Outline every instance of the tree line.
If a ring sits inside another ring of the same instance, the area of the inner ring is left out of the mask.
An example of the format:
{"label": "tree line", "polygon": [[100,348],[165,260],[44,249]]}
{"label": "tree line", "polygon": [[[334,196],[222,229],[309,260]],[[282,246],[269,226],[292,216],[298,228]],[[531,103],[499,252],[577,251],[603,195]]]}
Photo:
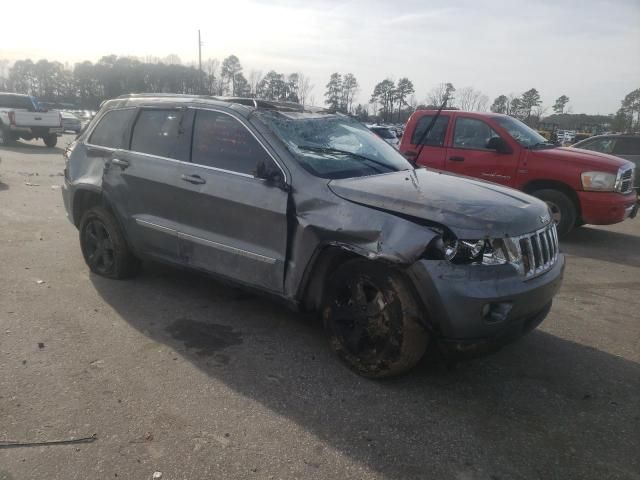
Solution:
{"label": "tree line", "polygon": [[[86,109],[96,109],[103,100],[129,93],[168,93],[250,97],[304,104],[315,104],[314,87],[310,78],[301,72],[282,73],[272,70],[263,75],[262,71],[252,70],[247,73],[237,56],[231,54],[220,62],[216,59],[205,59],[200,70],[192,65],[184,65],[176,55],[170,55],[162,59],[155,57],[138,58],[109,55],[94,63],[87,61],[76,63],[71,69],[59,62],[44,59],[34,62],[29,59],[16,61],[10,68],[8,61],[0,59],[0,91],[11,91],[33,95],[43,101],[60,104],[69,104]],[[355,103],[361,86],[354,74],[333,72],[325,86],[324,105],[331,110],[355,116],[364,121],[377,121],[403,124],[416,109],[437,108],[447,99],[446,107],[469,111],[492,111],[513,116],[536,128],[540,126],[549,109],[543,105],[541,94],[533,87],[519,95],[501,93],[489,106],[489,96],[470,86],[457,89],[448,81],[433,87],[421,103],[416,100],[414,83],[405,76],[397,80],[386,78],[375,85],[367,103]],[[636,89],[622,99],[620,108],[610,120],[610,129],[617,131],[636,131],[640,129],[640,89]],[[560,95],[551,106],[556,118],[572,115],[568,95]]]}
{"label": "tree line", "polygon": [[177,56],[171,55],[162,59],[151,57],[144,60],[136,58],[111,55],[102,57],[96,64],[88,61],[76,63],[72,69],[67,68],[60,62],[43,59],[35,62],[29,59],[16,61],[9,69],[7,60],[0,60],[0,91],[11,91],[36,96],[39,100],[56,104],[69,104],[86,109],[96,109],[103,100],[129,93],[167,93],[257,97],[269,100],[286,101],[305,104],[313,88],[308,77],[298,72],[287,74],[270,71],[264,75],[259,71],[251,70],[247,77],[237,56],[231,54],[220,63],[217,59],[209,59],[202,63],[202,71],[194,66],[183,65]]}

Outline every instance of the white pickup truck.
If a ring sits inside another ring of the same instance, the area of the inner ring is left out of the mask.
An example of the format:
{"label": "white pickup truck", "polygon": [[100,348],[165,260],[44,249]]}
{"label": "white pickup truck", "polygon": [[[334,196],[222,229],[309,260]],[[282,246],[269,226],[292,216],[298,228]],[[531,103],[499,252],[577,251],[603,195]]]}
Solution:
{"label": "white pickup truck", "polygon": [[57,142],[57,137],[63,133],[62,118],[59,112],[43,110],[33,97],[26,95],[0,92],[0,145],[9,145],[19,138],[27,140],[42,138],[47,147],[54,147]]}

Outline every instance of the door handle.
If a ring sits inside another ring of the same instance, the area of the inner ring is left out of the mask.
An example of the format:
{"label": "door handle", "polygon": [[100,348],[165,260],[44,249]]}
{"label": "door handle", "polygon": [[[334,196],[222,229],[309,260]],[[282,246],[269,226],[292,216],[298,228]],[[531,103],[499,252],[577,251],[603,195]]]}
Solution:
{"label": "door handle", "polygon": [[184,175],[185,174],[181,175],[181,180],[194,184],[205,184],[206,180],[201,177],[197,175]]}
{"label": "door handle", "polygon": [[111,164],[121,167],[123,170],[129,167],[130,165],[129,161],[117,158],[112,158],[111,160]]}
{"label": "door handle", "polygon": [[462,162],[464,161],[464,157],[460,156],[451,156],[453,157],[449,157],[450,162],[451,161]]}

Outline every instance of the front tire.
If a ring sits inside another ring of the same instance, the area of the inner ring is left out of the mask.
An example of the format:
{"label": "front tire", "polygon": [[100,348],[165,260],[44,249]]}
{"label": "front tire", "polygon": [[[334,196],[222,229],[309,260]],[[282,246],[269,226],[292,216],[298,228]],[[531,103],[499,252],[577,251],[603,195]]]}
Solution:
{"label": "front tire", "polygon": [[364,377],[379,378],[401,374],[409,370],[417,364],[427,349],[429,335],[419,321],[421,310],[410,284],[400,273],[370,261],[358,259],[345,262],[330,276],[328,290],[322,311],[324,323],[331,348],[348,367]]}
{"label": "front tire", "polygon": [[123,233],[115,217],[107,210],[99,205],[88,210],[81,219],[79,230],[81,248],[85,261],[93,273],[112,279],[122,279],[134,276],[139,271],[140,262],[129,249]]}
{"label": "front tire", "polygon": [[52,148],[56,146],[57,142],[57,135],[53,134],[50,134],[43,138],[44,142],[47,147]]}
{"label": "front tire", "polygon": [[576,208],[572,200],[564,193],[558,190],[552,189],[541,189],[532,193],[532,195],[546,202],[551,212],[552,218],[556,223],[558,234],[560,237],[564,237],[576,226],[577,216]]}

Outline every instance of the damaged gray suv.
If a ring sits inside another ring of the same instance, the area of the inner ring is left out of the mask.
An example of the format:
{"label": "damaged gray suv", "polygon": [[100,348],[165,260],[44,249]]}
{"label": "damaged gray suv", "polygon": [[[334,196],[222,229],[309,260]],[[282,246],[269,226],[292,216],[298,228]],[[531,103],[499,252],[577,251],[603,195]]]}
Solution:
{"label": "damaged gray suv", "polygon": [[80,248],[91,271],[116,280],[134,275],[145,258],[188,267],[282,298],[295,309],[320,312],[333,350],[351,369],[367,377],[385,377],[403,372],[416,365],[430,345],[451,355],[476,354],[500,347],[536,327],[546,316],[563,277],[564,261],[546,204],[521,192],[484,182],[414,167],[394,149],[360,123],[344,115],[246,99],[218,99],[209,97],[130,95],[106,102],[88,127],[66,151],[64,202],[70,220],[79,230]]}

